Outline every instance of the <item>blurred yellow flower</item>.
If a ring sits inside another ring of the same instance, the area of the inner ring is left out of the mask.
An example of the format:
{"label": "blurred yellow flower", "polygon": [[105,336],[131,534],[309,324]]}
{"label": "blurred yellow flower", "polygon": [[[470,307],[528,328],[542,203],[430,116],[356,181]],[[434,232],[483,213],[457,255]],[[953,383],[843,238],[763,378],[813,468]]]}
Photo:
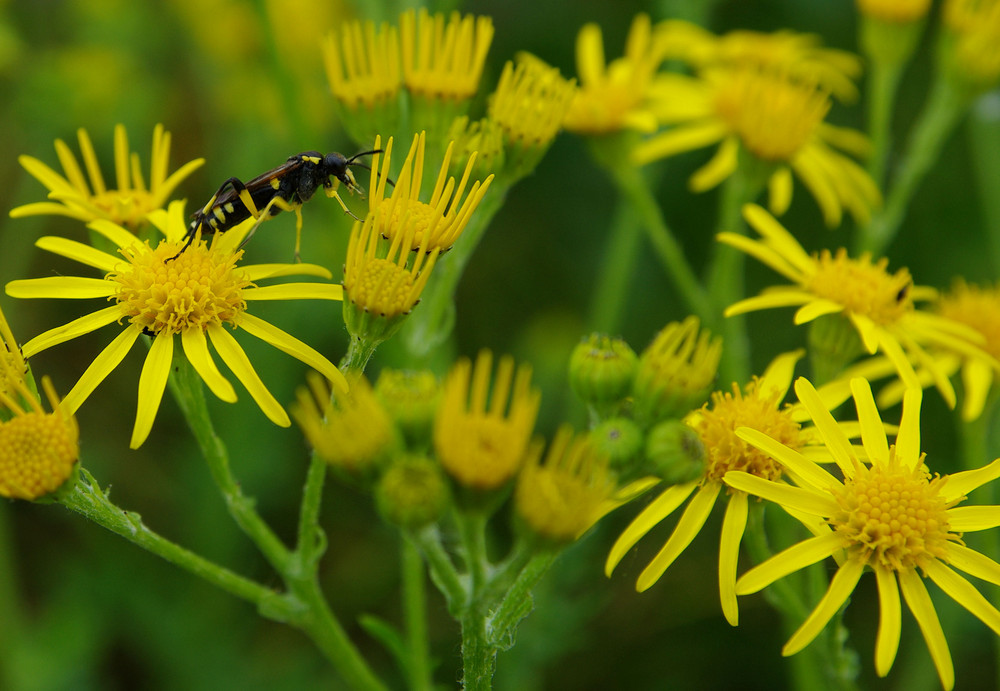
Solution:
{"label": "blurred yellow flower", "polygon": [[495,31],[490,17],[483,16],[475,17],[452,12],[447,19],[443,13],[431,14],[424,8],[405,12],[400,17],[400,40],[404,83],[412,95],[424,99],[454,102],[468,99],[476,94],[488,51]]}
{"label": "blurred yellow flower", "polygon": [[339,40],[336,32],[330,31],[323,43],[323,53],[326,72],[333,95],[351,110],[366,109],[370,111],[383,106],[396,99],[402,84],[399,39],[396,27],[383,23],[377,29],[373,21],[352,21],[342,23]]}
{"label": "blurred yellow flower", "polygon": [[945,635],[923,580],[927,578],[1000,635],[1000,614],[958,570],[1000,585],[1000,563],[963,545],[962,534],[1000,526],[1000,506],[957,506],[973,490],[1000,477],[1000,458],[980,469],[943,476],[930,474],[920,449],[920,389],[912,389],[906,393],[896,444],[890,446],[867,381],[854,378],[851,385],[861,430],[864,458],[859,455],[808,381],[800,378],[794,387],[843,477],[836,476],[764,430],[740,429],[736,434],[778,464],[798,486],[740,471],[727,472],[723,480],[734,489],[772,501],[803,522],[816,535],[780,553],[744,574],[735,585],[738,595],[755,593],[786,575],[834,555],[839,565],[825,595],[781,650],[783,655],[793,655],[809,645],[849,598],[863,574],[869,568],[875,575],[879,598],[879,624],[875,647],[875,670],[881,678],[889,673],[897,652],[901,629],[900,591],[921,630],[945,690],[954,686],[954,670]]}
{"label": "blurred yellow flower", "polygon": [[943,9],[943,17],[951,42],[946,44],[944,53],[950,60],[953,74],[964,82],[979,90],[990,88],[1000,79],[1000,0],[946,0]]}
{"label": "blurred yellow flower", "polygon": [[798,326],[823,316],[838,314],[849,320],[857,332],[865,349],[871,354],[881,352],[889,358],[906,386],[921,388],[912,361],[928,369],[949,406],[955,406],[955,392],[940,361],[942,351],[961,354],[1000,369],[1000,364],[980,348],[981,337],[975,330],[937,314],[916,309],[915,301],[934,299],[934,289],[913,285],[909,271],[901,269],[892,274],[887,272],[888,259],[883,258],[874,263],[868,253],[852,260],[843,248],[834,253],[824,249],[819,255],[808,255],[794,237],[763,209],[755,205],[746,205],[743,212],[747,222],[761,234],[759,241],[734,233],[720,233],[718,239],[756,258],[792,281],[793,285],[771,287],[757,296],[739,301],[726,309],[725,316],[778,307],[800,306],[793,319]]}
{"label": "blurred yellow flower", "polygon": [[238,328],[270,344],[318,370],[340,388],[347,388],[342,374],[325,357],[301,341],[247,311],[247,301],[297,299],[341,300],[341,286],[317,283],[289,283],[260,287],[253,281],[296,274],[331,277],[325,268],[304,263],[236,266],[242,254],[238,248],[252,225],[252,219],[228,232],[214,235],[210,245],[201,240],[179,254],[187,229],[183,202],[172,202],[168,210],[150,213],[150,221],[166,238],[154,248],[108,220],[93,221],[89,227],[119,247],[117,256],[69,239],[43,236],[36,244],[43,249],[101,270],[102,278],[59,276],[13,281],[6,285],[7,294],[20,298],[108,299],[114,304],[36,336],[22,347],[26,357],[113,323],[128,322],[117,337],[96,357],[62,402],[63,409],[74,413],[93,390],[114,370],[143,333],[153,338],[139,381],[137,415],[130,444],[137,449],[148,437],[173,366],[175,335],[179,335],[185,356],[211,391],[223,401],[237,400],[232,385],[219,371],[208,349],[208,340],[271,421],[285,427],[291,423],[285,411],[261,381],[242,348],[225,327]]}
{"label": "blurred yellow flower", "polygon": [[831,105],[827,93],[816,84],[791,78],[789,74],[752,68],[711,69],[698,78],[672,74],[662,89],[671,96],[656,110],[660,122],[674,126],[651,137],[633,149],[632,159],[638,165],[719,143],[717,153],[689,179],[692,190],[699,192],[711,189],[735,173],[745,153],[768,167],[769,206],[774,214],[783,214],[792,203],[793,171],[818,202],[827,225],[832,227],[840,224],[844,207],[861,223],[869,221],[871,209],[881,203],[880,192],[866,170],[836,149],[862,156],[868,154],[869,140],[858,131],[833,126],[823,121]]}
{"label": "blurred yellow flower", "polygon": [[170,134],[159,123],[154,129],[148,186],[142,173],[138,153],[130,152],[125,128],[121,125],[115,127],[115,187],[109,189],[101,172],[93,146],[85,129],[78,130],[78,138],[87,178],[68,146],[60,138],[55,141],[56,151],[64,172],[65,178],[37,159],[24,155],[19,157],[20,164],[49,190],[49,198],[55,201],[33,203],[14,208],[9,214],[13,219],[33,215],[61,215],[87,222],[99,219],[108,220],[135,230],[146,221],[149,213],[164,208],[177,186],[205,161],[200,158],[189,162],[168,176]]}
{"label": "blurred yellow flower", "polygon": [[931,4],[931,0],[856,0],[858,11],[863,15],[887,23],[902,24],[915,22],[922,19],[928,14]]}
{"label": "blurred yellow flower", "polygon": [[539,60],[521,60],[516,66],[509,60],[505,65],[498,84],[489,104],[489,117],[501,127],[509,146],[525,149],[538,149],[547,148],[562,126],[564,119],[574,97],[574,84],[561,76],[558,69],[547,66]]}

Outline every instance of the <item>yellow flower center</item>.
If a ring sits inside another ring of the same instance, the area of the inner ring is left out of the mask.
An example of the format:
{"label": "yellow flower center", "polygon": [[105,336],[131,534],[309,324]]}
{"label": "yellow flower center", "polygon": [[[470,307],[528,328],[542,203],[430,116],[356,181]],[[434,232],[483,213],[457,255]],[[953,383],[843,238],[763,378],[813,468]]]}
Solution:
{"label": "yellow flower center", "polygon": [[499,416],[483,414],[469,414],[462,419],[452,421],[453,428],[449,433],[449,444],[439,449],[442,465],[462,485],[478,489],[491,489],[499,487],[512,478],[520,466],[524,452],[524,443],[511,443],[518,435],[517,424]]}
{"label": "yellow flower center", "polygon": [[420,293],[413,292],[414,278],[411,272],[387,259],[373,258],[364,264],[360,273],[350,284],[345,286],[350,301],[365,311],[387,318],[408,314],[416,303]]}
{"label": "yellow flower center", "polygon": [[761,160],[776,162],[788,162],[798,154],[814,135],[830,108],[830,101],[827,95],[812,84],[797,83],[784,76],[749,70],[741,70],[731,74],[722,84],[716,96],[715,106],[718,114],[739,137],[748,151]]}
{"label": "yellow flower center", "polygon": [[145,191],[132,189],[126,192],[115,190],[109,190],[89,197],[88,202],[105,213],[108,218],[117,223],[134,229],[143,223],[148,213],[159,208],[162,201]]}
{"label": "yellow flower center", "polygon": [[58,489],[69,477],[78,458],[78,431],[75,423],[57,413],[49,414],[33,411],[18,415],[4,423],[0,423],[0,495],[14,498],[35,499]]}
{"label": "yellow flower center", "polygon": [[886,268],[889,260],[882,258],[873,264],[870,255],[865,254],[858,260],[849,258],[845,249],[841,247],[834,256],[826,249],[818,256],[816,273],[807,281],[806,288],[819,297],[825,298],[843,305],[847,311],[866,316],[876,323],[883,325],[894,323],[906,313],[913,310],[913,302],[910,290],[912,279],[907,269],[901,269],[894,274],[887,273]]}
{"label": "yellow flower center", "polygon": [[[382,200],[377,213],[379,221],[378,229],[383,238],[390,239],[403,228],[406,233],[414,232],[409,248],[403,250],[416,250],[421,247],[426,233],[432,232],[423,250],[430,251],[436,247],[437,239],[444,235],[450,226],[450,222],[428,204],[415,199],[404,201],[396,200],[395,205],[390,197]],[[446,251],[451,246],[440,248]],[[435,219],[439,219],[434,226]]]}
{"label": "yellow flower center", "polygon": [[939,477],[931,478],[921,463],[913,470],[897,461],[893,445],[888,465],[876,463],[870,467],[858,463],[855,476],[846,479],[842,488],[835,489],[834,494],[842,510],[829,519],[829,523],[848,543],[848,553],[872,567],[902,571],[921,566],[926,562],[945,558],[948,541],[960,542],[960,536],[950,533],[946,510],[950,507],[938,492],[943,480]]}
{"label": "yellow flower center", "polygon": [[1000,359],[1000,286],[986,289],[959,283],[951,293],[941,298],[938,307],[939,314],[947,318],[969,326],[983,334],[986,341],[979,346],[995,358]]}
{"label": "yellow flower center", "polygon": [[749,427],[765,434],[789,448],[797,450],[800,446],[800,426],[786,410],[779,409],[779,391],[767,397],[762,396],[759,389],[759,380],[755,379],[744,392],[734,383],[732,393],[716,392],[712,394],[711,409],[707,403],[698,414],[699,418],[693,425],[705,446],[707,460],[706,467],[706,476],[708,480],[721,481],[726,472],[733,470],[741,470],[769,480],[777,480],[782,474],[781,466],[768,455],[739,438],[734,431],[740,427]]}
{"label": "yellow flower center", "polygon": [[122,310],[121,319],[128,319],[130,323],[155,335],[162,333],[170,335],[196,328],[204,329],[211,324],[229,323],[235,325],[246,306],[241,292],[252,283],[234,266],[243,253],[221,252],[198,242],[178,255],[180,243],[162,242],[154,251],[148,244],[129,247],[120,250],[130,265],[122,270],[109,274],[107,278],[120,285],[116,298]]}

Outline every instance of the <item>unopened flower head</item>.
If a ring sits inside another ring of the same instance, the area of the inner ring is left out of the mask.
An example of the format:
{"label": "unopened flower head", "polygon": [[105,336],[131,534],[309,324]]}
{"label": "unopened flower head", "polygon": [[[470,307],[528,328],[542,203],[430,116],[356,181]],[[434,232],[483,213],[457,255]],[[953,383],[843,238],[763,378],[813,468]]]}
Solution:
{"label": "unopened flower head", "polygon": [[705,401],[715,381],[722,348],[722,339],[699,327],[698,318],[691,316],[680,322],[671,323],[658,333],[651,344],[641,354],[633,385],[636,415],[647,427],[661,420],[681,417]]}
{"label": "unopened flower head", "polygon": [[814,535],[753,568],[739,579],[735,588],[740,595],[756,592],[784,576],[834,555],[839,566],[824,597],[784,646],[782,655],[792,655],[806,647],[845,604],[865,570],[874,572],[879,596],[880,621],[875,646],[875,668],[878,676],[887,676],[896,655],[901,633],[900,592],[918,624],[946,691],[954,686],[954,670],[945,636],[924,582],[927,578],[1000,635],[1000,614],[959,571],[997,584],[1000,564],[964,545],[962,534],[999,526],[997,507],[958,507],[973,490],[1000,477],[1000,458],[985,467],[941,477],[930,473],[920,450],[919,410],[922,392],[914,388],[906,393],[896,442],[891,446],[867,381],[858,378],[850,382],[861,432],[863,455],[857,451],[809,382],[800,378],[794,387],[839,470],[838,476],[761,430],[741,429],[736,434],[781,465],[798,487],[738,471],[728,472],[724,481],[731,487],[779,504],[806,525]]}
{"label": "unopened flower head", "polygon": [[370,479],[386,460],[395,443],[395,431],[391,418],[379,402],[367,380],[361,375],[348,376],[349,391],[332,391],[322,376],[314,372],[308,376],[308,389],[302,387],[297,394],[297,403],[292,409],[292,414],[317,455],[334,468],[355,479]]}
{"label": "unopened flower head", "polygon": [[653,109],[660,97],[657,73],[663,59],[663,50],[654,35],[648,15],[638,14],[633,20],[626,42],[625,55],[606,64],[601,29],[597,23],[586,24],[578,34],[576,44],[576,60],[579,85],[564,123],[566,129],[580,134],[599,135],[631,130],[649,133],[656,129],[658,121]]}
{"label": "unopened flower head", "polygon": [[454,101],[466,100],[476,94],[488,51],[492,41],[494,30],[492,19],[484,16],[476,17],[452,12],[447,18],[441,13],[431,14],[425,9],[405,11],[400,18],[400,30],[404,79],[407,89],[418,98]]}
{"label": "unopened flower head", "polygon": [[509,60],[505,65],[495,92],[491,97],[489,107],[489,117],[502,127],[508,149],[506,157],[509,165],[515,167],[515,175],[522,176],[533,170],[560,130],[575,93],[574,84],[561,76],[558,69],[533,59],[524,59],[519,61],[516,67]]}
{"label": "unopened flower head", "polygon": [[859,11],[864,16],[887,23],[898,24],[906,24],[916,22],[926,17],[931,5],[931,0],[855,0]]}
{"label": "unopened flower head", "polygon": [[13,398],[24,383],[27,367],[19,345],[16,341],[4,314],[0,309],[0,393]]}
{"label": "unopened flower head", "polygon": [[60,139],[56,139],[55,146],[65,177],[31,156],[19,156],[19,163],[49,190],[50,201],[27,204],[11,210],[11,218],[35,215],[61,215],[87,222],[100,219],[113,221],[134,231],[145,222],[150,212],[165,208],[170,197],[181,182],[204,163],[204,159],[193,160],[167,176],[171,136],[160,124],[154,128],[148,185],[141,169],[139,154],[129,151],[126,129],[120,124],[115,129],[115,187],[109,188],[105,182],[91,141],[85,129],[77,130],[86,176],[69,147]]}
{"label": "unopened flower head", "polygon": [[905,385],[917,388],[921,387],[911,360],[933,372],[935,383],[950,406],[955,406],[955,393],[945,371],[936,361],[947,352],[961,354],[997,368],[1000,364],[980,348],[981,338],[973,329],[934,313],[917,309],[914,302],[935,298],[934,289],[914,285],[907,269],[887,272],[888,261],[884,258],[874,262],[868,254],[855,259],[848,256],[845,250],[809,255],[792,235],[764,210],[756,205],[746,205],[743,210],[746,221],[762,235],[760,241],[732,233],[721,233],[717,239],[755,257],[789,279],[793,285],[771,287],[758,296],[739,301],[725,310],[727,316],[768,308],[799,306],[793,321],[800,326],[825,315],[841,315],[852,323],[868,353],[882,352],[892,361]]}
{"label": "unopened flower head", "polygon": [[769,33],[744,30],[735,30],[721,36],[717,36],[698,26],[682,20],[667,20],[657,24],[654,30],[667,57],[681,60],[693,66],[700,73],[717,69],[750,69],[777,75],[784,75],[794,81],[818,85],[822,91],[832,93],[842,100],[854,100],[858,93],[855,82],[862,72],[862,63],[859,57],[849,52],[823,47],[818,36],[785,30]]}
{"label": "unopened flower head", "polygon": [[[759,379],[742,388],[734,384],[731,393],[716,392],[710,403],[687,417],[686,422],[699,436],[704,446],[703,473],[690,481],[670,486],[641,512],[619,537],[608,556],[605,569],[608,575],[640,539],[687,501],[688,505],[668,541],[640,575],[636,584],[637,591],[644,591],[657,582],[666,570],[682,553],[702,528],[724,488],[722,478],[729,470],[740,469],[762,478],[776,479],[782,475],[781,467],[766,455],[740,439],[735,431],[741,427],[765,430],[808,454],[816,441],[815,430],[802,428],[799,423],[808,417],[801,406],[782,406],[783,401],[791,383],[795,364],[804,352],[798,351],[778,356]],[[722,608],[727,621],[734,626],[739,622],[735,588],[738,551],[747,519],[748,503],[746,493],[730,491],[721,535],[718,578]]]}
{"label": "unopened flower head", "polygon": [[405,370],[383,369],[380,373],[375,385],[375,392],[384,407],[413,449],[428,446],[431,438],[434,418],[442,395],[442,387],[434,373],[428,370]]}
{"label": "unopened flower head", "polygon": [[613,477],[608,468],[608,458],[597,451],[586,434],[574,437],[570,427],[562,427],[554,437],[543,463],[541,443],[533,444],[525,464],[518,477],[514,500],[517,515],[528,529],[545,543],[556,545],[564,545],[577,539],[601,518],[616,489]]}
{"label": "unopened flower head", "polygon": [[575,347],[570,356],[568,372],[570,386],[580,399],[601,413],[613,412],[620,402],[627,397],[630,392],[636,369],[638,359],[634,351],[624,340],[597,333],[593,333],[586,337]]}
{"label": "unopened flower head", "polygon": [[291,283],[259,287],[254,281],[295,274],[331,277],[325,268],[302,263],[237,266],[242,253],[238,248],[253,221],[214,236],[211,244],[199,240],[182,252],[186,227],[183,202],[173,202],[167,211],[151,213],[149,219],[165,238],[154,249],[117,224],[99,219],[89,227],[119,247],[118,257],[65,238],[43,237],[36,244],[41,248],[103,271],[103,278],[62,276],[13,281],[6,285],[7,294],[20,298],[58,298],[107,299],[113,304],[35,337],[22,347],[25,357],[111,324],[125,324],[116,338],[101,352],[62,401],[63,408],[72,413],[118,365],[143,333],[153,338],[139,381],[138,408],[130,446],[137,448],[149,434],[174,362],[175,336],[179,336],[184,355],[214,395],[230,403],[237,399],[231,383],[220,373],[208,349],[208,341],[269,419],[283,427],[291,424],[284,409],[268,391],[230,330],[239,328],[317,369],[342,389],[347,387],[342,375],[328,359],[298,339],[248,312],[247,303],[254,300],[295,299],[341,300],[341,286],[317,283]]}
{"label": "unopened flower head", "polygon": [[73,475],[79,455],[78,427],[74,417],[63,408],[47,376],[41,381],[53,412],[47,414],[38,400],[22,381],[11,390],[0,392],[0,405],[13,417],[0,423],[0,496],[30,500],[34,500],[58,490]]}
{"label": "unopened flower head", "polygon": [[466,116],[461,116],[453,121],[448,131],[446,141],[454,142],[451,162],[450,175],[462,176],[472,161],[471,176],[476,179],[485,179],[490,175],[504,168],[506,157],[504,146],[504,131],[498,123],[487,117],[472,121]]}
{"label": "unopened flower head", "polygon": [[340,32],[330,31],[323,43],[324,62],[331,91],[342,108],[341,121],[357,141],[370,141],[379,131],[393,131],[399,116],[398,98],[402,83],[398,29],[383,22],[377,29],[372,21],[352,21],[342,24]]}
{"label": "unopened flower head", "polygon": [[375,488],[375,500],[379,512],[389,523],[413,530],[417,530],[438,520],[448,508],[451,496],[447,479],[436,461],[423,455],[403,454],[393,460],[381,475]]}
{"label": "unopened flower head", "polygon": [[[419,249],[424,252],[449,250],[457,240],[494,179],[493,175],[469,185],[475,164],[475,155],[470,156],[460,182],[456,185],[455,178],[449,175],[453,144],[446,151],[432,192],[427,202],[421,201],[421,185],[423,180],[426,134],[422,132],[415,136],[389,198],[386,194],[394,142],[390,136],[383,154],[374,154],[372,161],[369,207],[376,214],[378,233],[396,243],[403,234],[409,237],[402,247],[403,252]],[[381,139],[376,137],[374,149],[381,149]]]}
{"label": "unopened flower head", "polygon": [[451,369],[445,381],[442,401],[435,423],[434,443],[437,455],[446,471],[462,486],[475,490],[487,491],[501,488],[514,477],[522,464],[538,411],[540,393],[530,385],[531,369],[526,365],[516,366],[509,355],[501,358],[494,378],[492,372],[493,357],[489,351],[480,351],[474,366],[468,359],[463,358]]}
{"label": "unopened flower head", "polygon": [[816,83],[794,78],[790,73],[747,67],[709,70],[697,78],[673,74],[666,89],[673,96],[657,110],[661,121],[675,126],[650,138],[633,149],[632,158],[638,165],[719,143],[715,156],[691,177],[689,185],[696,192],[712,189],[737,171],[744,151],[766,169],[770,209],[780,216],[791,204],[794,173],[815,198],[829,227],[839,225],[845,207],[859,222],[867,222],[872,208],[882,203],[878,188],[867,172],[838,149],[860,156],[868,155],[869,140],[858,131],[832,126],[824,120],[830,104],[825,91]]}

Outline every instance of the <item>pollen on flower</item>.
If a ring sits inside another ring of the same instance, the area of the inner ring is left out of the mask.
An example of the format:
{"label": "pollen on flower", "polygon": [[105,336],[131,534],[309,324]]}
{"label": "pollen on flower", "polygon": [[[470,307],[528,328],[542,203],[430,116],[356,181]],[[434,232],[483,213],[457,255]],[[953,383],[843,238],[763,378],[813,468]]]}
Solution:
{"label": "pollen on flower", "polygon": [[777,480],[782,474],[782,468],[772,457],[739,438],[735,430],[744,426],[758,430],[794,450],[801,446],[800,426],[787,411],[779,408],[781,391],[764,397],[759,387],[759,380],[755,379],[743,391],[734,382],[732,393],[714,392],[711,401],[698,412],[697,420],[693,425],[705,446],[706,460],[706,478],[720,482],[727,471],[741,470],[769,480]]}
{"label": "pollen on flower", "polygon": [[743,69],[732,72],[717,92],[715,104],[718,114],[741,139],[744,146],[755,156],[766,161],[790,161],[811,140],[830,108],[830,100],[826,93],[820,90],[813,84],[796,82],[786,76],[769,72]]}
{"label": "pollen on flower", "polygon": [[898,571],[914,569],[932,560],[947,560],[947,545],[951,542],[962,543],[959,536],[949,532],[949,523],[946,511],[951,505],[940,494],[943,478],[936,476],[932,478],[921,462],[911,469],[898,460],[892,446],[888,464],[857,465],[855,475],[845,479],[844,485],[832,490],[841,510],[827,520],[835,531],[846,539],[848,552],[855,558],[868,565]]}
{"label": "pollen on flower", "polygon": [[242,253],[223,252],[198,242],[178,255],[179,244],[164,242],[154,250],[147,244],[130,246],[120,250],[129,265],[107,276],[121,286],[116,297],[122,311],[122,319],[128,319],[131,324],[155,334],[171,335],[195,328],[204,329],[210,325],[224,323],[237,324],[241,314],[247,308],[242,291],[252,284],[235,266]]}
{"label": "pollen on flower", "polygon": [[[416,199],[408,200],[408,203],[398,203],[391,198],[385,198],[378,207],[379,231],[383,238],[389,239],[395,230],[402,227],[405,215],[408,224],[412,224],[413,233],[412,247],[415,249],[424,243],[425,237],[436,239],[441,236],[449,234],[447,228],[450,224],[431,206]],[[429,245],[433,247],[436,243],[432,240]],[[450,249],[450,245],[443,249]]]}
{"label": "pollen on flower", "polygon": [[43,385],[55,412],[46,414],[40,404],[22,384],[19,391],[21,398],[31,403],[31,410],[23,410],[10,396],[1,396],[2,404],[16,414],[8,421],[0,424],[0,496],[32,500],[53,492],[65,483],[72,473],[79,454],[78,429],[75,419],[63,413],[58,407],[58,401],[49,379],[43,379]]}
{"label": "pollen on flower", "polygon": [[914,309],[913,300],[911,293],[912,279],[907,269],[903,268],[890,275],[886,270],[888,260],[883,257],[873,264],[870,255],[864,254],[857,260],[849,258],[845,249],[840,247],[835,255],[824,249],[817,258],[816,273],[807,280],[806,287],[817,296],[830,299],[844,305],[846,310],[866,316],[880,325],[892,324],[906,313]]}

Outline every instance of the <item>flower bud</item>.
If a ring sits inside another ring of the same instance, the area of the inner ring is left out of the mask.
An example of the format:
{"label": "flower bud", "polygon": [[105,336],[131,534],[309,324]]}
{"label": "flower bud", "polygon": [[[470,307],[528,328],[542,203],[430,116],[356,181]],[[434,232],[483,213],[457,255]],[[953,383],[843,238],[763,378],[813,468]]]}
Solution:
{"label": "flower bud", "polygon": [[646,459],[648,472],[662,479],[669,484],[681,484],[696,479],[705,473],[705,447],[697,433],[680,420],[667,420],[655,425],[649,432],[646,442]]}
{"label": "flower bud", "polygon": [[611,413],[629,393],[636,366],[637,358],[635,353],[625,341],[597,333],[593,333],[578,344],[574,349],[570,357],[569,368],[569,382],[574,391],[583,401],[597,410],[599,414]]}
{"label": "flower bud", "polygon": [[408,529],[419,529],[438,520],[449,505],[450,497],[447,481],[439,465],[427,456],[406,454],[394,460],[381,476],[375,488],[375,500],[379,512],[389,523]]}

